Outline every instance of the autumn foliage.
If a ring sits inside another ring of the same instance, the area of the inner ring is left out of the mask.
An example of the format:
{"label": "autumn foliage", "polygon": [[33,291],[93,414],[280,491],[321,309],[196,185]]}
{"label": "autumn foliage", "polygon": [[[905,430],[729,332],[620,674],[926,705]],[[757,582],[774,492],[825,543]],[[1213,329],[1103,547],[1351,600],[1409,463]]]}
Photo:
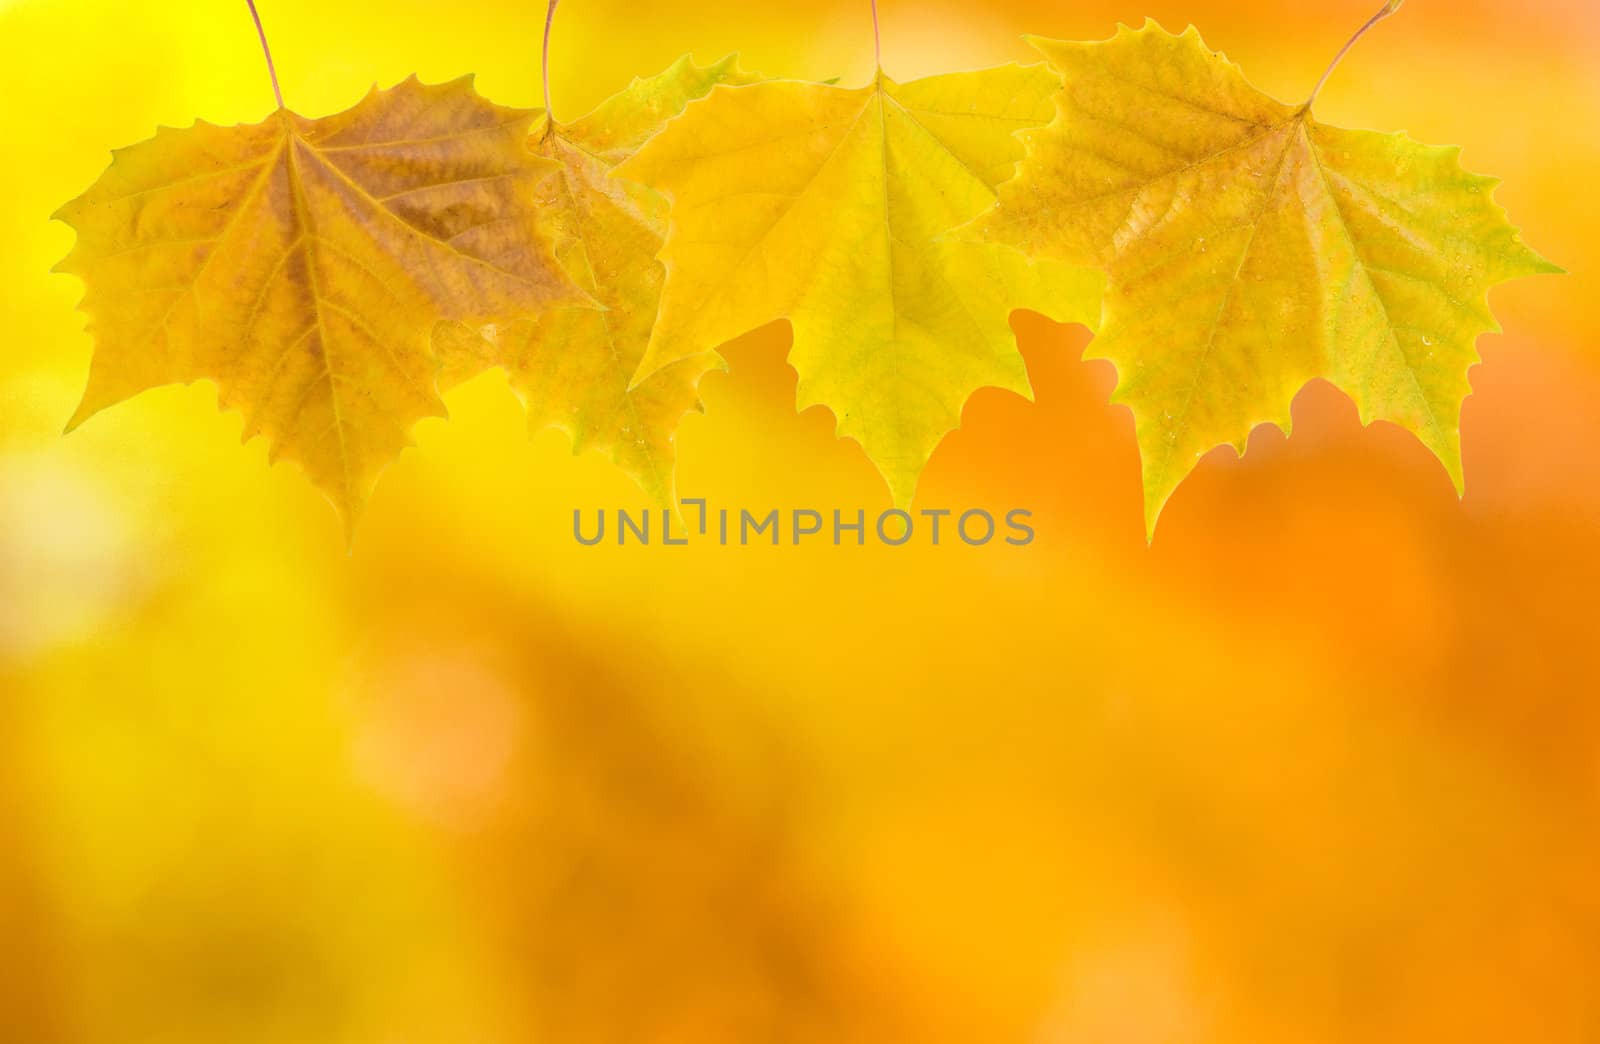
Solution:
{"label": "autumn foliage", "polygon": [[1455,152],[1377,133],[1339,130],[1257,91],[1192,29],[1176,37],[1153,23],[1097,44],[1038,41],[1049,66],[1006,67],[897,83],[881,72],[864,88],[758,79],[728,60],[704,69],[685,59],[572,123],[496,107],[463,82],[430,88],[413,79],[334,116],[309,120],[282,109],[257,126],[174,129],[118,154],[109,172],[59,213],[80,235],[62,269],[82,277],[97,353],[75,424],[147,387],[209,379],[276,455],[297,461],[353,525],[382,469],[405,448],[417,420],[443,414],[442,391],[488,367],[504,367],[536,427],[554,426],[612,459],[661,505],[675,503],[674,434],[723,343],[776,319],[792,323],[799,406],[825,405],[881,472],[897,505],[910,505],[923,469],[979,388],[1031,391],[1008,319],[1019,308],[1099,330],[1092,354],[1119,367],[1117,398],[1136,415],[1149,526],[1203,454],[1271,422],[1288,431],[1290,402],[1309,380],[1324,376],[1355,399],[1364,421],[1391,420],[1417,435],[1462,486],[1459,420],[1477,335],[1496,328],[1486,291],[1509,278],[1559,270],[1524,246],[1491,196],[1495,182],[1460,170]]}

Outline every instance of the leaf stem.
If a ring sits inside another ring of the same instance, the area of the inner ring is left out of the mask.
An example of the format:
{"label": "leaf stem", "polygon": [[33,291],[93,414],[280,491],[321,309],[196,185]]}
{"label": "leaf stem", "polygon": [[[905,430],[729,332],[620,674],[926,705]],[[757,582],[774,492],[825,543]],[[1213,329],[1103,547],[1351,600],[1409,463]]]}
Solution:
{"label": "leaf stem", "polygon": [[542,65],[544,104],[547,124],[553,125],[555,121],[552,106],[550,80],[550,59],[552,34],[556,12],[561,0],[550,0],[548,8],[543,40]]}
{"label": "leaf stem", "polygon": [[277,73],[262,21],[254,0],[246,0],[257,31],[265,58],[274,93],[280,111],[286,108]]}
{"label": "leaf stem", "polygon": [[878,0],[872,0],[872,9],[875,49],[875,63],[880,74],[882,70],[882,51],[881,28]]}
{"label": "leaf stem", "polygon": [[1388,0],[1384,7],[1369,19],[1344,46],[1324,73],[1305,104],[1304,109],[1309,110],[1332,75],[1347,55],[1364,36],[1380,22],[1398,12],[1405,0]]}

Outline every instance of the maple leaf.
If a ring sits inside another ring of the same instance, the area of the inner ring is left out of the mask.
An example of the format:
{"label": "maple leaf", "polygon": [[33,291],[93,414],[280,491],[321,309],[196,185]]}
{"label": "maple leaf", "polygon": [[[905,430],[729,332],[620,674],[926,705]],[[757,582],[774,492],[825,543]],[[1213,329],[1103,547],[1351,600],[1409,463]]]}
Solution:
{"label": "maple leaf", "polygon": [[718,85],[753,83],[757,78],[740,70],[734,56],[702,68],[686,56],[660,75],[636,81],[583,118],[567,124],[545,118],[530,139],[531,150],[554,165],[539,218],[568,275],[606,309],[562,308],[482,331],[462,323],[440,324],[433,339],[444,366],[446,388],[493,366],[503,366],[527,409],[531,429],[555,427],[569,434],[575,451],[593,450],[605,454],[661,505],[675,505],[674,436],[682,417],[701,408],[697,389],[704,374],[724,364],[713,351],[678,359],[636,387],[629,387],[650,341],[666,271],[658,258],[667,229],[667,202],[654,191],[638,183],[610,176],[612,171],[688,105]]}
{"label": "maple leaf", "polygon": [[[1099,43],[1032,41],[1064,79],[1051,126],[1024,134],[1028,154],[1016,181],[1002,189],[999,208],[970,227],[976,234],[1011,242],[1032,255],[1102,266],[1111,278],[1101,328],[1089,356],[1113,361],[1121,378],[1114,400],[1132,408],[1143,462],[1147,522],[1151,535],[1166,501],[1207,451],[1227,443],[1242,455],[1252,429],[1268,422],[1290,432],[1292,399],[1309,380],[1324,377],[1355,399],[1364,425],[1385,419],[1412,431],[1443,462],[1458,490],[1462,488],[1459,421],[1479,333],[1499,330],[1486,302],[1488,288],[1507,279],[1560,270],[1527,248],[1491,196],[1497,180],[1463,172],[1456,149],[1420,145],[1403,135],[1338,129],[1314,120],[1310,104],[1287,106],[1256,90],[1229,60],[1207,49],[1194,27],[1176,36],[1151,22]],[[1363,32],[1400,7],[1395,1],[1373,18]]]}
{"label": "maple leaf", "polygon": [[618,168],[618,174],[657,187],[672,200],[671,226],[663,254],[669,276],[640,378],[784,317],[793,324],[799,409],[824,404],[836,415],[838,434],[857,440],[884,476],[898,504],[910,504],[919,475],[944,435],[959,426],[963,405],[979,387],[994,386],[1032,396],[1027,373],[1007,321],[1013,308],[1037,309],[1060,321],[1088,321],[1100,314],[1101,273],[1058,262],[1037,263],[1002,245],[943,240],[944,233],[989,209],[1022,152],[1013,132],[1048,121],[1057,79],[1043,67],[1004,67],[898,84],[881,74],[865,89],[788,81],[715,89]]}
{"label": "maple leaf", "polygon": [[88,387],[69,431],[99,411],[151,387],[209,379],[218,384],[220,405],[243,413],[245,440],[265,434],[275,459],[296,460],[353,525],[382,469],[408,445],[415,421],[444,414],[429,335],[442,318],[492,320],[586,299],[564,274],[535,224],[536,191],[549,165],[524,147],[535,114],[492,105],[473,91],[470,78],[432,87],[412,78],[389,90],[374,90],[352,110],[313,121],[282,108],[260,124],[224,128],[201,122],[186,130],[163,128],[149,141],[118,151],[110,168],[89,190],[55,215],[78,231],[77,245],[57,269],[82,277],[95,347]]}

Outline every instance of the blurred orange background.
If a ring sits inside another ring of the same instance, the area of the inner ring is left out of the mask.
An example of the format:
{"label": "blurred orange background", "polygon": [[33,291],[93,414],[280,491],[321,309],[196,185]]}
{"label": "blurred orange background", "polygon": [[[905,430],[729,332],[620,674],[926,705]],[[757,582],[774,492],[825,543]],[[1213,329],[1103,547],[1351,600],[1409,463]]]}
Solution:
{"label": "blurred orange background", "polygon": [[[1413,0],[1351,55],[1318,104],[1323,120],[1463,145],[1465,165],[1506,179],[1498,196],[1531,244],[1574,274],[1503,286],[1492,298],[1507,335],[1486,337],[1465,416],[1466,500],[1416,441],[1392,428],[1361,429],[1349,401],[1322,385],[1300,396],[1294,438],[1259,432],[1244,462],[1215,453],[1181,490],[1146,548],[1131,417],[1106,404],[1113,372],[1078,360],[1088,334],[1021,313],[1014,319],[1039,402],[981,392],[927,473],[922,505],[1036,511],[1032,548],[583,549],[570,538],[572,509],[644,505],[626,478],[548,433],[532,438],[498,373],[464,386],[380,486],[351,555],[335,514],[292,468],[271,468],[207,385],[150,392],[62,438],[88,369],[77,281],[48,274],[72,236],[46,217],[158,124],[258,121],[272,98],[244,3],[0,0],[1,169],[0,552],[0,1040],[33,1044],[923,1042],[1591,1042],[1600,1038],[1600,351],[1600,10],[1585,0]],[[1149,14],[1176,31],[1191,21],[1274,96],[1299,99],[1376,1],[884,2],[885,69],[897,79],[1030,57],[1021,33],[1096,40]],[[501,103],[538,106],[542,4],[482,0],[262,0],[289,105],[321,116],[414,72],[433,82],[476,71],[480,89]],[[873,60],[868,2],[651,4],[566,0],[552,64],[559,108],[571,114],[690,50],[706,61],[734,49],[765,74],[864,81]],[[733,507],[888,508],[877,474],[820,409],[796,416],[782,324],[738,341],[679,437],[682,491]]]}

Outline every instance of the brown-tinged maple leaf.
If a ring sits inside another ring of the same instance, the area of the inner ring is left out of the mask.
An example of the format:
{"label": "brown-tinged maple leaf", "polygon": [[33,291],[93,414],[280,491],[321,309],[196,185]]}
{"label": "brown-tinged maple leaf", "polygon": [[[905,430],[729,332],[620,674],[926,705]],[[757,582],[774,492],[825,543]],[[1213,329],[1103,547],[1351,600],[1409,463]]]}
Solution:
{"label": "brown-tinged maple leaf", "polygon": [[119,151],[104,176],[56,215],[78,231],[78,243],[59,269],[82,277],[95,347],[88,388],[71,426],[150,387],[209,379],[218,385],[220,403],[244,414],[244,437],[267,436],[274,457],[297,461],[353,525],[380,473],[410,442],[410,430],[421,417],[444,415],[430,333],[441,319],[495,321],[587,298],[563,273],[534,218],[549,165],[524,147],[535,113],[498,107],[474,93],[470,78],[432,87],[412,78],[337,115],[310,120],[281,107],[259,125],[161,129],[152,140]]}

